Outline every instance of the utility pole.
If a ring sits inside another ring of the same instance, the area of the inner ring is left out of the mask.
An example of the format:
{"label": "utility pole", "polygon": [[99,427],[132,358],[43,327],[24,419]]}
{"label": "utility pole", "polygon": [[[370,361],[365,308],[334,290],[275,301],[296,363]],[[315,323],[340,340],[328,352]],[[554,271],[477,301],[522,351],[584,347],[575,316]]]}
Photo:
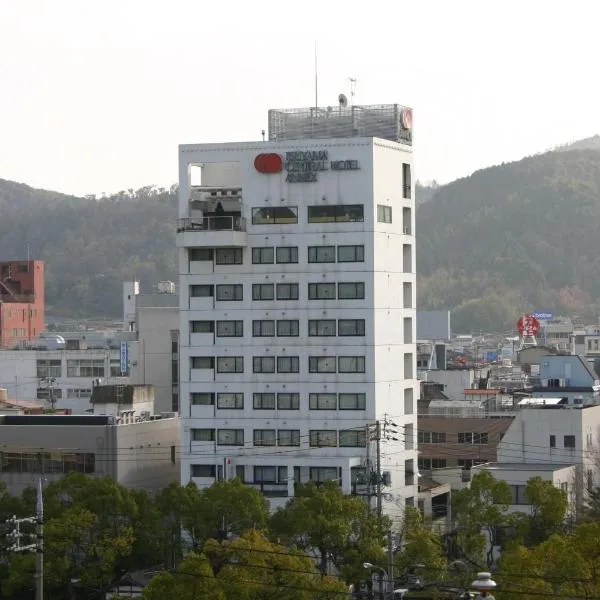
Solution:
{"label": "utility pole", "polygon": [[[371,442],[376,441],[376,468],[375,477],[376,509],[378,517],[381,518],[382,514],[382,484],[381,461],[381,439],[382,435],[381,428],[381,423],[378,419],[375,423],[367,424],[366,431],[367,457],[369,456],[369,447]],[[373,475],[370,468],[372,462],[368,459],[368,490],[369,506],[371,506],[371,483]]]}
{"label": "utility pole", "polygon": [[379,420],[376,423],[376,465],[377,479],[376,481],[377,485],[376,489],[377,497],[377,515],[381,520],[382,514],[382,485],[381,462],[381,424]]}
{"label": "utility pole", "polygon": [[[12,541],[12,545],[7,548],[8,552],[18,553],[27,552],[36,552],[36,567],[35,578],[36,600],[43,600],[43,585],[44,573],[43,550],[43,507],[42,484],[42,478],[38,481],[36,509],[36,516],[19,519],[14,516],[6,521],[10,530],[7,536]],[[35,535],[22,533],[20,528],[22,524],[35,524]],[[34,543],[24,544],[21,543],[21,537],[28,536],[30,541],[34,540]]]}
{"label": "utility pole", "polygon": [[388,562],[388,596],[389,600],[394,600],[394,571],[393,560],[394,556],[393,551],[393,535],[390,529],[387,534],[388,542],[387,556]]}

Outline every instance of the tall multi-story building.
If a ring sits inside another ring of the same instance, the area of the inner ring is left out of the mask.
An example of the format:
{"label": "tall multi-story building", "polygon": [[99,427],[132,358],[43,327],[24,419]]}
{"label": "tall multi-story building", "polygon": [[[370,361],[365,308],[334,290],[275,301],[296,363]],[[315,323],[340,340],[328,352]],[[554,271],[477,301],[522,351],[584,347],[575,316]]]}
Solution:
{"label": "tall multi-story building", "polygon": [[416,383],[414,190],[412,180],[412,111],[397,105],[341,107],[337,108],[270,110],[268,141],[180,146],[178,249],[180,270],[180,400],[183,423],[182,481],[207,486],[220,476],[238,476],[280,503],[293,494],[295,482],[337,480],[347,494],[362,488],[376,462],[376,431],[379,422],[383,510],[416,504]]}
{"label": "tall multi-story building", "polygon": [[44,261],[30,260],[0,261],[0,348],[7,348],[23,342],[37,339],[44,329],[44,308],[45,304],[44,293]]}

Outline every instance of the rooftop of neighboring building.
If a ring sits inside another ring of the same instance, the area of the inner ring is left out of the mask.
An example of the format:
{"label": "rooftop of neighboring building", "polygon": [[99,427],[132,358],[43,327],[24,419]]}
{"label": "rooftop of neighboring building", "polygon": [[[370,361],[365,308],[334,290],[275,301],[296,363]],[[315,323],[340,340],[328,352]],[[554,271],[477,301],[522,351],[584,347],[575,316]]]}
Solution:
{"label": "rooftop of neighboring building", "polygon": [[511,463],[493,462],[474,466],[473,469],[481,469],[494,471],[507,471],[505,470],[514,471],[535,471],[550,472],[574,466],[570,464],[550,463]]}
{"label": "rooftop of neighboring building", "polygon": [[131,405],[139,403],[154,402],[155,388],[153,385],[142,384],[136,385],[131,384],[121,385],[115,384],[113,385],[98,385],[94,387],[92,391],[91,402],[92,405],[101,404],[114,404]]}

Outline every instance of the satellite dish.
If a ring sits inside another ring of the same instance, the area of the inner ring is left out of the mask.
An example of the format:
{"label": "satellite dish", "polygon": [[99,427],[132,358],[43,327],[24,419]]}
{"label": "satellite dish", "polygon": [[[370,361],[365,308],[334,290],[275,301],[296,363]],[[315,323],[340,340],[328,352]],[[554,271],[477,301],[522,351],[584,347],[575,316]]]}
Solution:
{"label": "satellite dish", "polygon": [[347,98],[345,94],[341,94],[338,96],[338,100],[340,108],[342,108],[347,107],[348,103],[348,102]]}

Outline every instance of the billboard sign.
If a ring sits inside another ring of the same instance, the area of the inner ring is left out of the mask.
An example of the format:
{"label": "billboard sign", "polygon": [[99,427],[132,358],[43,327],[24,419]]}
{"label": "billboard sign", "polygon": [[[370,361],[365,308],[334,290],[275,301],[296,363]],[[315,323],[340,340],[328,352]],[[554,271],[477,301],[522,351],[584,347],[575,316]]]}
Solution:
{"label": "billboard sign", "polygon": [[531,314],[534,317],[538,320],[541,321],[547,321],[552,320],[553,316],[553,314],[548,312],[535,312]]}
{"label": "billboard sign", "polygon": [[128,371],[128,342],[121,342],[120,347],[120,371],[122,375],[126,374]]}

